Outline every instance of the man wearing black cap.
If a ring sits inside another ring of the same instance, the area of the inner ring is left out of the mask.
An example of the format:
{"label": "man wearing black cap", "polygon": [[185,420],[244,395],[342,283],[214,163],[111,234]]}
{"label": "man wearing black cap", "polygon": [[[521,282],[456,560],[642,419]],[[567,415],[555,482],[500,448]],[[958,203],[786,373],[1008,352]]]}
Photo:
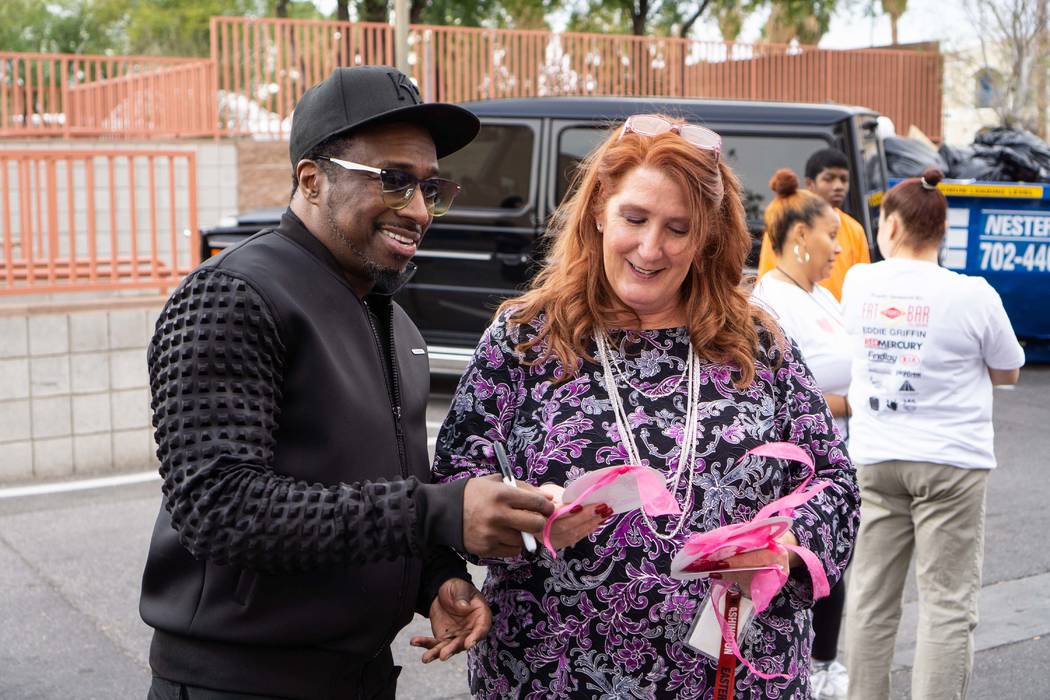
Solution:
{"label": "man wearing black cap", "polygon": [[199,266],[174,292],[160,317],[148,353],[153,409],[164,494],[145,569],[140,608],[143,619],[155,629],[149,657],[154,676],[150,699],[393,698],[397,674],[388,645],[416,611],[430,616],[434,635],[411,640],[425,650],[424,661],[447,658],[486,635],[492,616],[453,549],[481,556],[512,557],[521,547],[520,531],[539,531],[553,506],[536,489],[512,489],[488,477],[441,485],[430,484],[425,422],[429,375],[425,341],[391,296],[412,274],[411,258],[434,217],[446,212],[459,187],[437,177],[437,159],[470,143],[480,127],[474,114],[453,105],[422,103],[410,79],[390,67],[340,68],[304,94],[295,111],[290,142],[294,192],[282,222]]}

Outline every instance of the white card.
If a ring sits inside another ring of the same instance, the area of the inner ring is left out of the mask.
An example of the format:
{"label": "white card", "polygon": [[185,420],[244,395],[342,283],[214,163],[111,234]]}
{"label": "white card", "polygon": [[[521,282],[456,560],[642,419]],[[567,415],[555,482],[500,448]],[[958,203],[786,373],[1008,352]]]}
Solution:
{"label": "white card", "polygon": [[[714,612],[714,607],[711,603],[712,597],[709,592],[702,605],[690,629],[686,644],[691,648],[717,661],[719,659],[723,644],[722,633]],[[739,646],[754,616],[754,603],[748,598],[741,595],[740,599],[736,639]],[[728,596],[723,594],[719,602],[719,607],[723,614],[726,601]]]}

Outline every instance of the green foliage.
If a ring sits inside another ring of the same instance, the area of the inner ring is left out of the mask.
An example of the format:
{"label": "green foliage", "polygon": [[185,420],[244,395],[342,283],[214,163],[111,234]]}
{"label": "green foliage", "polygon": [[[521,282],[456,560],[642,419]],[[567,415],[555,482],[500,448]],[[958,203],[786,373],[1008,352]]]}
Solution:
{"label": "green foliage", "polygon": [[119,53],[123,52],[121,6],[112,0],[11,0],[3,0],[0,4],[0,50],[27,52],[99,54]]}
{"label": "green foliage", "polygon": [[763,37],[768,41],[776,43],[789,43],[793,38],[804,44],[816,44],[827,30],[830,24],[831,16],[837,6],[837,0],[777,0],[772,3],[770,16],[763,30]]}

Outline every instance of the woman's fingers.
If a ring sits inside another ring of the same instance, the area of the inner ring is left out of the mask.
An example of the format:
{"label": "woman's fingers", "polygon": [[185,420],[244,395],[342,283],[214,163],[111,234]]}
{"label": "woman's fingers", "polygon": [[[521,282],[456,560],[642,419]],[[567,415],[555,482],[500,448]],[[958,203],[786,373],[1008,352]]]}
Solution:
{"label": "woman's fingers", "polygon": [[[551,542],[555,549],[561,549],[575,543],[588,536],[600,527],[605,520],[613,514],[611,508],[604,504],[582,506],[579,510],[571,511],[556,520],[551,529]],[[535,534],[542,536],[541,532]]]}

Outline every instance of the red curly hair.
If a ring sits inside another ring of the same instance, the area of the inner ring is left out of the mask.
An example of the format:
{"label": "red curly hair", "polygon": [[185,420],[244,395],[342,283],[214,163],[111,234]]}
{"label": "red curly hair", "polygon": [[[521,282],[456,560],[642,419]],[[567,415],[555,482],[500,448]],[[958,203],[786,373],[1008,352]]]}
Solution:
{"label": "red curly hair", "polygon": [[[697,354],[706,360],[735,365],[740,371],[739,387],[753,382],[760,328],[768,331],[780,346],[783,338],[778,326],[767,313],[749,303],[749,292],[741,286],[744,262],[751,246],[737,178],[713,151],[701,149],[671,131],[652,137],[629,132],[620,137],[621,128],[616,128],[577,169],[571,197],[560,206],[547,231],[554,241],[547,262],[524,295],[505,301],[498,311],[509,310],[509,323],[525,326],[542,314],[546,316],[542,327],[515,348],[522,355],[534,348],[540,355],[525,364],[541,364],[553,353],[565,369],[564,380],[576,375],[578,358],[594,359],[587,354],[587,344],[598,329],[611,328],[624,312],[635,313],[616,296],[604,272],[602,238],[595,224],[625,175],[640,167],[650,167],[683,184],[690,212],[690,236],[696,243],[696,254],[681,289],[691,341]],[[686,121],[664,116],[669,122],[685,125]]]}

